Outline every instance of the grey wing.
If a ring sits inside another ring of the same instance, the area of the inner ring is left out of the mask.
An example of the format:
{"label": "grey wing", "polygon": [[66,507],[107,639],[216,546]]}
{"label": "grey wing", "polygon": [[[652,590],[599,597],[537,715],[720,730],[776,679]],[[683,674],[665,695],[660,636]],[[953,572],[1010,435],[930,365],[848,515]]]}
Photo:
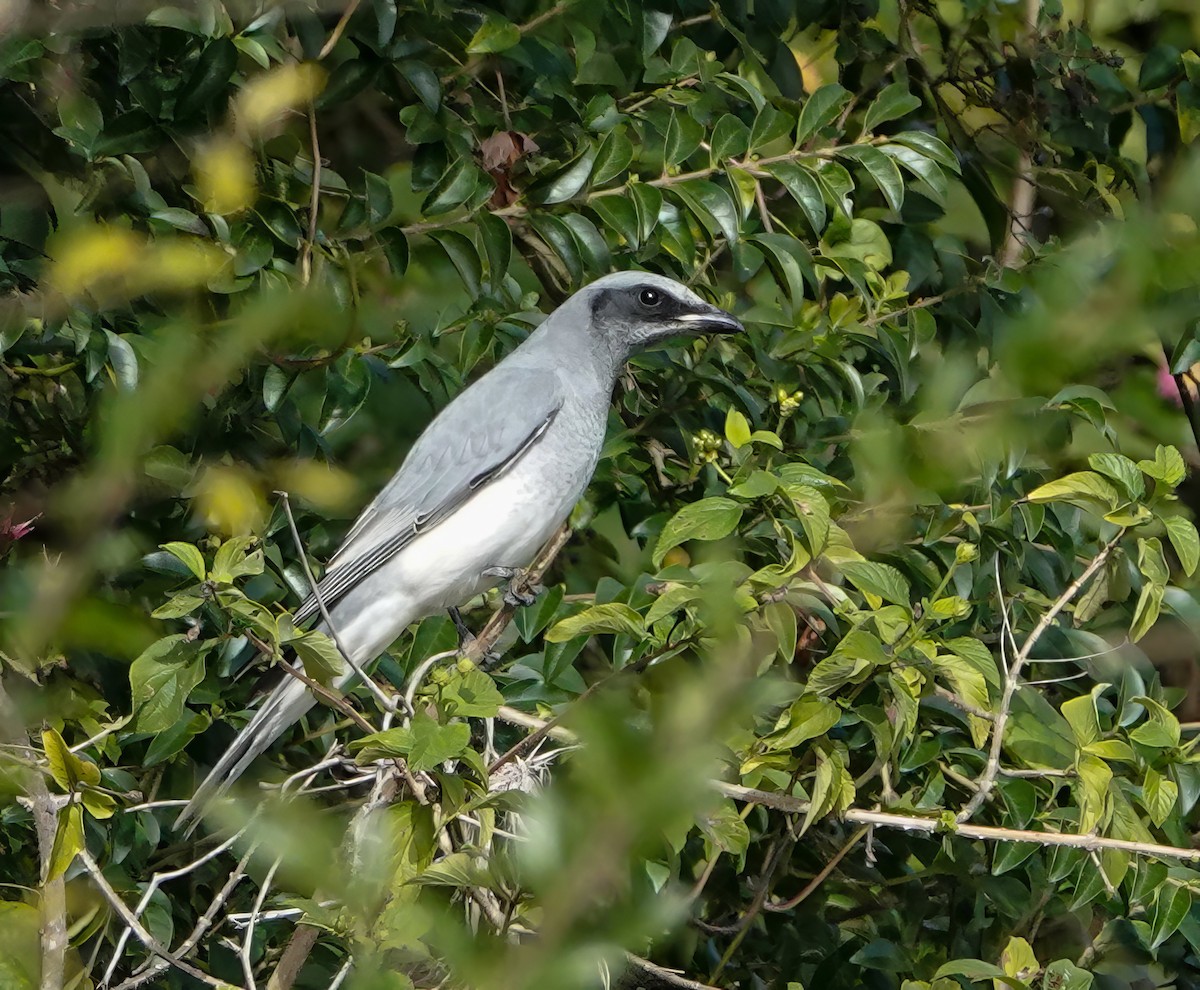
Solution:
{"label": "grey wing", "polygon": [[[418,439],[397,473],[361,514],[330,561],[317,588],[327,608],[405,547],[410,541],[445,518],[485,483],[502,474],[534,446],[549,428],[564,402],[556,373],[520,367],[506,368],[503,363],[462,393],[434,419]],[[295,612],[295,621],[300,624],[318,612],[316,597],[310,595]]]}

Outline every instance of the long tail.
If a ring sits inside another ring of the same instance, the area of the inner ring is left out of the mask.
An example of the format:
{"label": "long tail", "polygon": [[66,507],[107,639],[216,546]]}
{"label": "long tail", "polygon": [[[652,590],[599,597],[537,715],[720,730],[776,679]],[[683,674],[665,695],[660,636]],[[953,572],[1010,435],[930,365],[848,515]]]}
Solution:
{"label": "long tail", "polygon": [[186,827],[183,836],[190,834],[212,802],[224,794],[258,756],[265,752],[286,729],[300,719],[315,703],[315,699],[304,683],[289,676],[269,694],[249,723],[242,729],[226,752],[208,774],[175,822],[176,830]]}

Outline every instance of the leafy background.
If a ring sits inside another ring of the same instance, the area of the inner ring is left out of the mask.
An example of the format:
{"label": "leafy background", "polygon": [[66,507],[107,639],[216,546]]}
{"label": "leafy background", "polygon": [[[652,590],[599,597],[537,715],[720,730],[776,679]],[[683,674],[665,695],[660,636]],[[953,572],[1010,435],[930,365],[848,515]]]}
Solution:
{"label": "leafy background", "polygon": [[[20,0],[0,7],[0,402],[5,410],[0,650],[0,986],[644,987],[1116,988],[1196,985],[1200,972],[1193,838],[1197,799],[1196,593],[1197,322],[1200,18],[1187,0],[817,0],[655,4],[453,3],[42,5]],[[555,304],[599,273],[638,267],[673,275],[744,318],[748,333],[638,357],[619,386],[596,482],[539,568],[546,592],[519,611],[482,598],[465,612],[481,637],[463,657],[448,618],[430,617],[394,644],[367,689],[323,706],[258,764],[235,801],[190,836],[173,827],[176,812],[246,718],[273,658],[296,650],[319,687],[341,663],[328,639],[293,629],[287,615],[345,529],[439,407],[517,344]]]}

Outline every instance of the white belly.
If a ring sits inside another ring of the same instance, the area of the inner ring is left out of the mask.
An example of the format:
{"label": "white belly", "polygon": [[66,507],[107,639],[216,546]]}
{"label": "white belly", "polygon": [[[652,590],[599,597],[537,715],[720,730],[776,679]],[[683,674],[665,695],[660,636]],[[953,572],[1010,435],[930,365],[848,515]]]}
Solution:
{"label": "white belly", "polygon": [[408,544],[388,568],[390,578],[421,606],[423,614],[458,605],[498,581],[481,573],[489,567],[525,567],[553,534],[574,504],[547,506],[545,492],[534,489],[527,472],[513,472],[488,483],[448,518]]}
{"label": "white belly", "polygon": [[539,472],[513,472],[489,482],[449,517],[416,538],[348,594],[332,611],[341,641],[357,664],[373,661],[411,622],[461,604],[500,580],[483,574],[488,567],[526,567],[567,517],[584,486],[573,487],[556,500],[549,495]]}

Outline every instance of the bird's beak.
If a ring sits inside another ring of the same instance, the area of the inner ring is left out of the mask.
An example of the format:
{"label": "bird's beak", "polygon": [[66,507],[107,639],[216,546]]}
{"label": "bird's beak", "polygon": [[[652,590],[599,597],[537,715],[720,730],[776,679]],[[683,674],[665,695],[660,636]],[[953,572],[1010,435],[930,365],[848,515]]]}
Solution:
{"label": "bird's beak", "polygon": [[715,306],[706,306],[702,309],[698,309],[679,315],[676,319],[686,330],[697,333],[731,333],[744,332],[744,325],[729,313]]}

